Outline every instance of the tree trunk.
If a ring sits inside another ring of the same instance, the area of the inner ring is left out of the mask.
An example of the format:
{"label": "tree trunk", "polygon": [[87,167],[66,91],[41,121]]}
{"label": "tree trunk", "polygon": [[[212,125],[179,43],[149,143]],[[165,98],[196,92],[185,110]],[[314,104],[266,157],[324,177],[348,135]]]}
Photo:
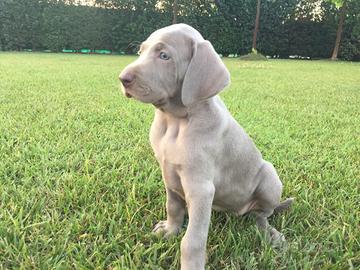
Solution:
{"label": "tree trunk", "polygon": [[336,37],[335,44],[331,58],[331,60],[337,60],[338,53],[340,45],[344,22],[345,20],[346,10],[345,1],[343,5],[343,6],[339,9],[340,15],[338,27]]}
{"label": "tree trunk", "polygon": [[173,5],[173,19],[172,24],[176,24],[177,22],[177,17],[178,5],[177,0],[174,0]]}
{"label": "tree trunk", "polygon": [[255,24],[253,35],[252,49],[254,50],[256,49],[257,35],[259,26],[260,12],[260,4],[261,0],[257,0],[257,8]]}

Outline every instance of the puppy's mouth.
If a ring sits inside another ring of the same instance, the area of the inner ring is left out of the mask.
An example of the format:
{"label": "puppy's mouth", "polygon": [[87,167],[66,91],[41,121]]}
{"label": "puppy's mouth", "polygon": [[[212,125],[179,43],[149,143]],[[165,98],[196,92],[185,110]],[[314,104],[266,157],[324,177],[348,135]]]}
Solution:
{"label": "puppy's mouth", "polygon": [[123,85],[122,90],[123,88],[123,93],[127,98],[131,98],[140,99],[143,97],[144,97],[148,96],[151,92],[150,88],[146,87],[141,87],[137,86],[136,89],[133,85],[133,87],[124,87]]}

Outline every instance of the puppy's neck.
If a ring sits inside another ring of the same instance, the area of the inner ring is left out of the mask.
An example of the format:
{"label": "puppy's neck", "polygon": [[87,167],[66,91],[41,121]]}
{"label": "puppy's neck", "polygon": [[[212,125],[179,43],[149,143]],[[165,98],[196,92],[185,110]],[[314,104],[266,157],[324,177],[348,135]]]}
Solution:
{"label": "puppy's neck", "polygon": [[159,107],[155,106],[158,110],[162,111],[163,113],[172,115],[173,117],[180,118],[185,118],[188,116],[188,112],[187,108],[183,105],[180,97],[178,96],[174,96],[176,97],[169,98],[166,103],[165,103],[160,106]]}

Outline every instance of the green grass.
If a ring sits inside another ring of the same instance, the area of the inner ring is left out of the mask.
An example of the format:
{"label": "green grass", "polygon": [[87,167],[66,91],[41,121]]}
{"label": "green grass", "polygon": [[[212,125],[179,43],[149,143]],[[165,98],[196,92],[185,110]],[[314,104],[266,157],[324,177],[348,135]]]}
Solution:
{"label": "green grass", "polygon": [[[181,235],[168,241],[152,236],[150,232],[157,221],[165,218],[165,194],[159,168],[153,156],[148,140],[148,134],[153,115],[153,107],[124,98],[121,94],[117,77],[123,67],[135,57],[50,54],[0,53],[0,269],[155,269],[179,269],[179,250]],[[284,197],[296,196],[296,202],[287,214],[272,217],[270,222],[284,233],[289,243],[288,248],[282,251],[272,250],[262,239],[251,217],[240,218],[226,213],[213,213],[207,249],[208,259],[207,269],[360,269],[360,64],[324,61],[292,61],[272,60],[264,62],[246,62],[235,59],[224,59],[232,74],[232,86],[221,94],[230,111],[252,137],[266,159],[275,165],[284,184]]]}

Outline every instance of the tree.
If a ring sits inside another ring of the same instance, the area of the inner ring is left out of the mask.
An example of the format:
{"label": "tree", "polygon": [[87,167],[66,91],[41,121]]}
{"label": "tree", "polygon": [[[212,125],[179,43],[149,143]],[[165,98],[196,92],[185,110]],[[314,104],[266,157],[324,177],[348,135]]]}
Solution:
{"label": "tree", "polygon": [[344,24],[343,34],[342,35],[342,39],[339,51],[339,58],[346,60],[360,61],[360,1],[348,1],[347,6],[346,24]]}
{"label": "tree", "polygon": [[341,41],[341,38],[345,21],[347,0],[329,0],[333,3],[334,3],[339,10],[339,21],[337,30],[335,43],[333,51],[331,58],[331,60],[336,60],[338,56],[339,49]]}
{"label": "tree", "polygon": [[[227,27],[224,29],[225,22],[217,26],[224,34],[217,36],[214,42],[215,44],[215,48],[225,55],[230,54],[247,54],[252,47],[252,39],[254,27],[254,18],[256,15],[256,8],[254,8],[254,0],[215,0],[215,4],[219,15],[225,20]],[[216,44],[221,43],[221,47]]]}
{"label": "tree", "polygon": [[173,5],[173,19],[172,24],[176,24],[177,22],[177,16],[178,8],[178,4],[177,0],[174,0]]}
{"label": "tree", "polygon": [[252,49],[253,51],[256,50],[257,35],[259,27],[260,15],[260,8],[261,2],[262,1],[258,0],[257,1],[256,16],[254,29],[253,34]]}
{"label": "tree", "polygon": [[2,49],[20,50],[25,48],[36,49],[41,46],[39,43],[41,34],[40,29],[41,12],[42,8],[41,3],[37,0],[1,0],[0,3],[0,40]]}

